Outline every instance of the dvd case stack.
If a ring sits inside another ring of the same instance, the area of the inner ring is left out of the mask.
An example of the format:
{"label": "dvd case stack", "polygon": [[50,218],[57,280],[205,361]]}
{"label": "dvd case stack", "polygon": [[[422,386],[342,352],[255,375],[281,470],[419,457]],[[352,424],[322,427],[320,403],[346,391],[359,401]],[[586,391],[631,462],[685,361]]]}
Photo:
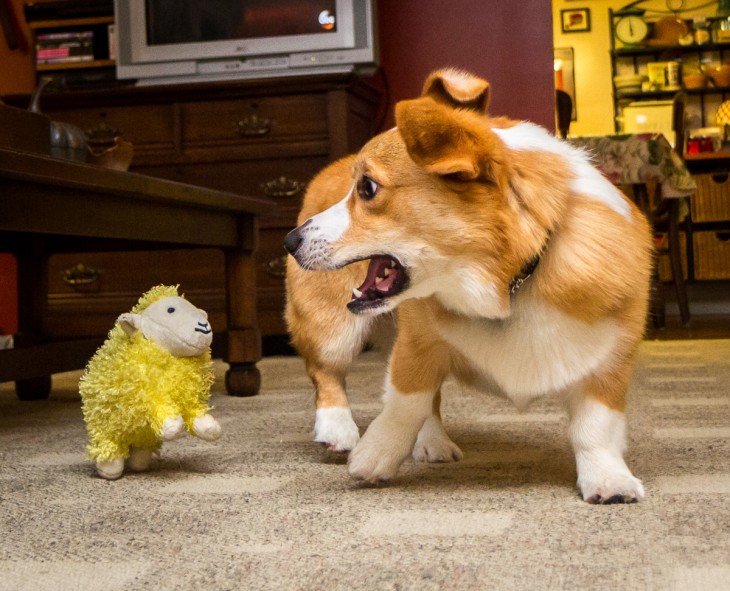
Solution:
{"label": "dvd case stack", "polygon": [[53,64],[89,62],[94,60],[94,33],[92,29],[85,31],[77,31],[46,33],[37,33],[35,46],[36,56],[36,64]]}
{"label": "dvd case stack", "polygon": [[107,85],[115,81],[111,33],[114,26],[113,0],[36,0],[24,3],[24,16],[33,34],[35,54],[36,71],[44,77],[58,80],[64,86]]}

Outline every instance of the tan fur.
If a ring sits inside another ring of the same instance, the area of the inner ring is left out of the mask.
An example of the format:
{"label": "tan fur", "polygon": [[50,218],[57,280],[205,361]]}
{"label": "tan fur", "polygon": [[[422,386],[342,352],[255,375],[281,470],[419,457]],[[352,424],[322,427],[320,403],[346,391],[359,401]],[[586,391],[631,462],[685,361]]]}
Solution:
{"label": "tan fur", "polygon": [[[341,359],[323,358],[322,351],[343,329],[342,325],[355,320],[346,308],[352,288],[360,284],[365,276],[367,263],[354,264],[337,271],[305,271],[288,256],[286,279],[287,304],[286,309],[286,319],[293,343],[305,360],[307,371],[315,386],[317,407],[348,407],[345,389],[346,370],[364,342],[357,338],[349,350],[342,350]],[[352,184],[353,157],[347,157],[331,165],[308,186],[307,197],[300,213],[298,224],[329,207],[347,194]]]}
{"label": "tan fur", "polygon": [[[595,400],[610,411],[623,411],[635,351],[642,337],[647,308],[652,243],[648,225],[635,206],[629,205],[629,219],[597,198],[573,191],[574,171],[561,155],[539,149],[510,149],[494,130],[515,128],[517,122],[483,115],[489,100],[489,84],[477,78],[450,70],[432,74],[425,84],[422,98],[399,103],[396,108],[397,131],[386,132],[370,141],[357,156],[333,164],[314,180],[306,195],[299,224],[343,200],[356,181],[366,175],[379,185],[377,196],[366,201],[354,193],[347,202],[349,221],[346,231],[327,247],[326,264],[348,265],[331,271],[304,271],[290,259],[287,268],[287,319],[294,343],[305,360],[317,392],[317,407],[347,407],[343,376],[367,335],[367,322],[346,310],[352,288],[362,284],[367,265],[348,261],[377,254],[392,254],[411,270],[416,296],[393,297],[398,306],[398,335],[389,364],[389,385],[400,397],[433,395],[433,416],[437,418],[441,384],[449,373],[478,386],[483,380],[481,366],[448,340],[454,330],[484,330],[490,339],[504,332],[506,339],[520,335],[510,322],[517,311],[526,319],[546,314],[557,323],[586,327],[616,339],[602,365],[571,384],[577,400]],[[382,479],[403,459],[396,453],[387,468],[367,468],[386,447],[378,437],[392,428],[393,412],[388,411],[366,435],[351,469],[356,477]],[[641,495],[640,487],[626,492],[621,485],[594,485],[590,470],[580,482],[587,500],[609,494],[632,500]],[[510,295],[510,282],[531,259],[542,252],[538,268],[515,296]],[[452,274],[463,269],[466,277],[461,296],[438,284],[438,274]],[[329,344],[339,342],[346,349],[334,356]],[[584,412],[580,402],[572,403],[577,416]],[[583,445],[580,432],[574,437],[577,449]],[[343,334],[360,335],[349,340]]]}

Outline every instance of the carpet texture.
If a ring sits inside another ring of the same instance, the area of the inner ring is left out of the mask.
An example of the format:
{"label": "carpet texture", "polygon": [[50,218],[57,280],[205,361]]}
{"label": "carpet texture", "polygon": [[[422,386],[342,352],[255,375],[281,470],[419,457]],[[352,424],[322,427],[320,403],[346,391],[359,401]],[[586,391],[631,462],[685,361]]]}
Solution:
{"label": "carpet texture", "polygon": [[[56,376],[49,401],[18,402],[9,383],[0,385],[0,590],[260,589],[264,590],[517,589],[728,590],[730,582],[730,340],[644,342],[629,399],[629,465],[646,486],[647,499],[634,505],[590,506],[581,501],[576,491],[574,459],[565,434],[567,418],[558,401],[541,401],[520,415],[507,401],[448,383],[444,390],[444,419],[448,431],[466,454],[462,463],[435,465],[406,463],[393,484],[374,488],[360,487],[349,480],[343,458],[326,453],[309,440],[313,421],[313,392],[299,358],[267,358],[260,363],[264,381],[260,396],[243,400],[222,395],[224,364],[219,364],[212,411],[222,424],[224,436],[213,445],[188,437],[166,444],[151,471],[108,482],[97,478],[84,457],[85,435],[77,389],[79,371]],[[384,362],[376,353],[363,354],[348,379],[354,415],[362,431],[379,411]]]}

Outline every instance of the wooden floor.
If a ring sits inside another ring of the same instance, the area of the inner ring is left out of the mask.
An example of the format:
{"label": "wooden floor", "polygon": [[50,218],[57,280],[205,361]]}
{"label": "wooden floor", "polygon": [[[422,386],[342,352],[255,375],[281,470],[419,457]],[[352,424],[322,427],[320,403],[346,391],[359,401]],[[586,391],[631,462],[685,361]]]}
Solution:
{"label": "wooden floor", "polygon": [[687,326],[682,326],[680,318],[675,316],[667,317],[667,326],[663,329],[657,329],[650,327],[647,331],[646,338],[650,340],[671,340],[694,339],[730,339],[730,315],[726,316],[716,315],[710,315],[706,316],[693,316]]}
{"label": "wooden floor", "polygon": [[667,340],[690,339],[730,339],[730,282],[724,281],[717,282],[695,282],[687,285],[690,308],[690,320],[687,326],[682,326],[673,291],[670,285],[665,285],[666,307],[667,318],[665,329],[655,329],[651,325],[647,331],[647,339]]}

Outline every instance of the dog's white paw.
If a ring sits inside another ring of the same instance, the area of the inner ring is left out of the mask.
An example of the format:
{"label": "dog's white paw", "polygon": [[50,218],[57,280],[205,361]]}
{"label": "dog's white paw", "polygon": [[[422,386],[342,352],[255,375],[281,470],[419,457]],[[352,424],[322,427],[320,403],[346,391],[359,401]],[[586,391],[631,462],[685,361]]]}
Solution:
{"label": "dog's white paw", "polygon": [[220,438],[221,434],[221,426],[211,415],[205,414],[193,420],[193,431],[196,436],[206,441],[214,441]]}
{"label": "dog's white paw", "polygon": [[348,461],[350,474],[353,478],[371,483],[391,480],[396,474],[400,466],[412,451],[414,442],[391,424],[384,416],[380,415],[371,423],[363,437],[351,453]]}
{"label": "dog's white paw", "polygon": [[327,447],[331,451],[339,453],[345,453],[354,449],[360,439],[359,430],[353,419],[350,408],[336,407],[317,409],[315,418],[314,441]]}
{"label": "dog's white paw", "polygon": [[182,416],[177,416],[173,418],[167,418],[163,423],[160,434],[160,438],[164,441],[170,441],[175,439],[182,434],[184,427],[184,422]]}
{"label": "dog's white paw", "polygon": [[583,478],[579,477],[578,483],[583,499],[590,504],[602,504],[635,503],[644,497],[644,489],[641,481],[628,472],[618,472],[620,473],[606,474],[595,477]]}
{"label": "dog's white paw", "polygon": [[103,478],[109,480],[115,480],[121,477],[124,469],[124,458],[116,458],[111,460],[101,461],[96,461],[96,467],[98,475]]}
{"label": "dog's white paw", "polygon": [[437,417],[431,416],[425,422],[419,433],[413,452],[413,459],[417,462],[429,462],[434,463],[459,461],[463,458],[463,454],[459,447],[450,439],[441,422]]}

